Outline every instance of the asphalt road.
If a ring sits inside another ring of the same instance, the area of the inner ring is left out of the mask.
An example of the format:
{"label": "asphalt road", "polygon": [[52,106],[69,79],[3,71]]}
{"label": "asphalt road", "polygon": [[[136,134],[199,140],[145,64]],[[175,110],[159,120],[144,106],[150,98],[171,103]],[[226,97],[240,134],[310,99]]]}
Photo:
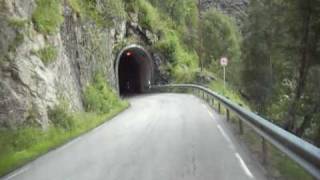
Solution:
{"label": "asphalt road", "polygon": [[261,170],[257,165],[235,140],[233,136],[226,127],[224,119],[203,103],[203,101],[191,95],[175,94],[155,94],[134,97],[130,99],[131,107],[113,119],[94,130],[43,156],[8,175],[3,179],[28,180],[183,180],[236,180],[265,179]]}

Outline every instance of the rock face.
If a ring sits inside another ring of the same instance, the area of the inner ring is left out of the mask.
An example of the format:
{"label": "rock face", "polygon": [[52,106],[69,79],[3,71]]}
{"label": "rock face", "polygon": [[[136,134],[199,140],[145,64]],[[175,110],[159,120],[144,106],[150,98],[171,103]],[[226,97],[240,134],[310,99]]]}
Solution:
{"label": "rock face", "polygon": [[[47,114],[47,109],[57,104],[62,99],[70,102],[70,108],[74,111],[83,111],[83,91],[90,82],[98,69],[105,73],[105,76],[111,86],[117,88],[117,83],[115,77],[114,64],[117,54],[128,43],[127,38],[134,42],[147,46],[157,41],[157,37],[150,32],[142,29],[138,24],[137,18],[131,18],[131,22],[123,21],[117,21],[113,27],[99,28],[93,23],[81,21],[79,17],[75,14],[66,3],[63,8],[64,21],[58,33],[54,35],[44,35],[36,31],[31,20],[32,14],[36,6],[35,0],[2,0],[0,3],[0,117],[0,127],[15,127],[22,124],[31,122],[36,123],[45,128],[49,125],[50,121]],[[55,61],[49,64],[45,64],[35,52],[46,47],[47,43],[53,45],[57,51],[57,56]],[[129,16],[138,17],[134,14]]]}
{"label": "rock face", "polygon": [[241,25],[241,24],[246,17],[246,10],[249,4],[249,1],[251,0],[201,0],[201,7],[203,11],[205,11],[213,7],[235,18],[238,24]]}

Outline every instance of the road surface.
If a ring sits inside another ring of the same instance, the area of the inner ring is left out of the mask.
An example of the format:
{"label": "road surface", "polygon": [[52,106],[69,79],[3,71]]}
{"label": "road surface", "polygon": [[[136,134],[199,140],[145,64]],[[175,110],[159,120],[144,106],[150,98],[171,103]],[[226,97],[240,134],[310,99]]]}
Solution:
{"label": "road surface", "polygon": [[131,107],[113,119],[94,130],[41,157],[8,175],[3,179],[24,180],[148,180],[237,180],[265,179],[261,170],[257,165],[235,140],[233,136],[225,126],[223,118],[216,113],[195,96],[180,94],[154,94],[134,97],[129,99]]}

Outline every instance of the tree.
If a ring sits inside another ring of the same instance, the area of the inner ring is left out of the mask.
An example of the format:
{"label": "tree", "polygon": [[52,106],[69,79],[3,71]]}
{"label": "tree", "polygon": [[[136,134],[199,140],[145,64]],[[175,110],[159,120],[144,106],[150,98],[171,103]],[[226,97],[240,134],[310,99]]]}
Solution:
{"label": "tree", "polygon": [[230,17],[221,13],[214,9],[211,9],[203,14],[201,29],[200,29],[202,36],[202,48],[203,66],[212,71],[219,71],[220,68],[219,61],[221,57],[226,56],[231,62],[229,67],[228,65],[228,76],[232,82],[237,83],[238,72],[239,68],[241,53],[241,44],[242,38],[234,20]]}
{"label": "tree", "polygon": [[242,82],[243,88],[250,98],[259,113],[265,114],[267,110],[267,105],[273,92],[273,56],[272,57],[273,52],[275,37],[275,27],[270,24],[275,24],[276,20],[274,10],[271,6],[272,2],[268,0],[267,1],[263,0],[253,0],[249,9],[249,15],[247,20],[245,24],[244,34],[243,53],[243,61]]}
{"label": "tree", "polygon": [[248,20],[243,31],[244,35],[243,55],[244,69],[242,74],[243,80],[242,82],[245,92],[256,106],[257,110],[270,117],[275,118],[277,122],[281,121],[281,123],[285,129],[294,133],[299,136],[311,139],[316,143],[317,141],[316,137],[320,137],[320,124],[317,120],[319,117],[320,94],[318,89],[320,76],[319,72],[320,46],[319,32],[320,32],[320,0],[253,0],[250,4]]}

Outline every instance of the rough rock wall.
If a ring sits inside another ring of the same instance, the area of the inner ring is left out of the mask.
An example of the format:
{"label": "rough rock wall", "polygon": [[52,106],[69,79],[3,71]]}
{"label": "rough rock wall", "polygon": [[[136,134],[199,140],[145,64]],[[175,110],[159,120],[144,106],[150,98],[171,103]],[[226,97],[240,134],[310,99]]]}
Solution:
{"label": "rough rock wall", "polygon": [[[52,107],[57,104],[62,98],[70,103],[70,109],[74,111],[83,111],[83,91],[90,82],[93,76],[98,69],[103,71],[110,85],[116,88],[116,81],[114,71],[114,60],[116,59],[117,53],[121,48],[131,43],[139,43],[147,46],[157,40],[156,36],[148,31],[142,29],[138,24],[137,15],[129,15],[133,17],[130,21],[116,22],[114,27],[106,28],[97,28],[95,24],[89,21],[82,21],[71,9],[66,3],[63,7],[64,21],[59,32],[54,35],[44,35],[36,31],[32,22],[31,17],[36,5],[35,0],[0,0],[0,93],[0,127],[13,127],[27,123],[36,123],[45,128],[49,125],[50,121],[47,114],[48,108]],[[53,45],[57,50],[57,57],[55,61],[46,65],[38,56],[35,52],[45,47],[48,43]],[[16,23],[17,18],[20,22],[25,21],[23,27],[20,23]]]}
{"label": "rough rock wall", "polygon": [[241,25],[243,21],[246,17],[246,10],[249,4],[249,1],[251,0],[201,0],[201,7],[203,11],[205,11],[213,7],[235,18],[238,24]]}

